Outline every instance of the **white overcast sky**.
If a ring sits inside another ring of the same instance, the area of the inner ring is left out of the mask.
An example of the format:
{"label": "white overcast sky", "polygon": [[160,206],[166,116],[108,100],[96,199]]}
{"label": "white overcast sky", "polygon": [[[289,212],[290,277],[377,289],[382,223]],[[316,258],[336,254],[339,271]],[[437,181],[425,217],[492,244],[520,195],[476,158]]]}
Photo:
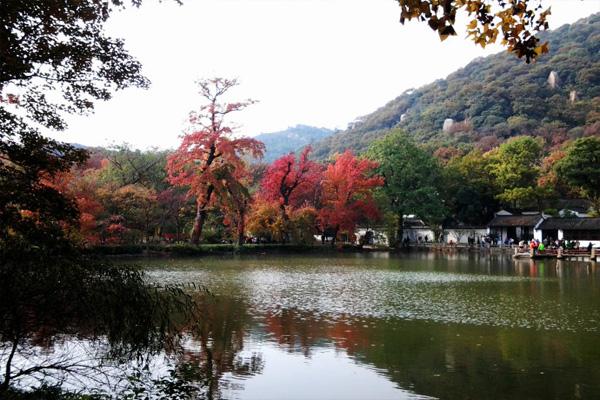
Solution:
{"label": "white overcast sky", "polygon": [[[498,47],[482,50],[460,34],[441,43],[437,35],[425,23],[410,22],[405,25],[399,24],[399,9],[395,0],[184,0],[182,7],[170,1],[145,1],[141,8],[116,13],[107,25],[111,36],[124,38],[128,49],[143,65],[143,72],[153,82],[149,90],[129,89],[117,93],[111,101],[97,104],[95,115],[84,117],[76,116],[67,118],[70,125],[68,131],[51,135],[61,140],[88,145],[108,145],[126,142],[138,148],[173,148],[177,146],[188,115],[200,102],[194,82],[200,78],[215,77],[238,78],[240,85],[232,94],[231,100],[250,98],[260,101],[233,117],[240,134],[251,135],[279,130],[301,123],[321,127],[344,129],[349,122],[378,108],[407,89],[421,86],[449,74],[475,58],[503,50]],[[555,28],[600,11],[600,0],[547,0],[543,3],[552,6],[551,28]]]}

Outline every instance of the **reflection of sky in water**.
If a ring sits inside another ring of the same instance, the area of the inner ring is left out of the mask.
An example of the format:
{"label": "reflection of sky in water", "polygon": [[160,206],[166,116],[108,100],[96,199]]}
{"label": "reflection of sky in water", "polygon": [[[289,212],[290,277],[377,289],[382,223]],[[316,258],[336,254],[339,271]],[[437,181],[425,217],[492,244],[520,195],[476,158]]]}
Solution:
{"label": "reflection of sky in water", "polygon": [[376,399],[425,399],[430,397],[417,395],[409,391],[399,388],[377,369],[366,364],[359,364],[342,351],[338,351],[332,346],[321,347],[311,353],[311,357],[305,357],[301,354],[285,352],[273,344],[248,341],[245,346],[245,350],[238,356],[246,357],[259,350],[266,361],[263,372],[249,379],[239,378],[229,373],[224,376],[225,386],[231,388],[223,390],[225,398],[236,399],[276,400],[283,399],[295,400],[316,399],[349,399],[372,399],[376,392]]}
{"label": "reflection of sky in water", "polygon": [[[13,382],[17,388],[37,387],[41,379],[49,386],[60,384],[63,389],[76,392],[84,389],[88,391],[99,391],[106,394],[115,395],[122,392],[127,385],[127,381],[125,378],[141,368],[142,360],[138,363],[134,359],[127,363],[115,363],[111,362],[107,352],[109,348],[108,343],[105,337],[101,337],[96,340],[92,340],[64,335],[56,337],[44,346],[31,348],[21,353],[15,354],[13,365],[20,370],[32,368],[49,367],[49,374],[42,373],[22,376]],[[168,357],[162,352],[148,358],[149,377],[156,378],[167,375],[168,370]]]}

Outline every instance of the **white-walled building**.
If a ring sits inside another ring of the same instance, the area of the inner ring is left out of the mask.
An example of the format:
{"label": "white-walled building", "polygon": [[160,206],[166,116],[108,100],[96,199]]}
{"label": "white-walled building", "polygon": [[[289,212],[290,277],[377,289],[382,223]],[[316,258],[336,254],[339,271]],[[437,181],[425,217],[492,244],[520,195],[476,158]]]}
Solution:
{"label": "white-walled building", "polygon": [[534,236],[534,229],[540,222],[544,220],[544,215],[539,213],[531,214],[512,215],[503,210],[502,214],[497,212],[493,220],[488,225],[488,234],[493,237],[495,237],[501,244],[511,239],[518,243],[521,240],[531,240]]}
{"label": "white-walled building", "polygon": [[403,227],[403,240],[408,238],[409,242],[413,243],[418,242],[432,242],[436,241],[435,233],[433,229],[427,225],[426,225],[424,221],[412,215],[404,218]]}
{"label": "white-walled building", "polygon": [[[404,216],[402,233],[403,235],[402,240],[408,239],[408,243],[429,242],[434,242],[438,239],[435,235],[435,231],[422,220],[412,215]],[[383,227],[358,227],[355,231],[356,243],[379,245],[391,245],[388,237]]]}
{"label": "white-walled building", "polygon": [[580,218],[576,217],[568,218],[547,218],[538,224],[535,229],[535,233],[536,239],[541,240],[547,239],[550,240],[562,240],[579,241],[581,246],[585,247],[591,242],[593,246],[600,246],[600,218],[596,218],[584,217]]}

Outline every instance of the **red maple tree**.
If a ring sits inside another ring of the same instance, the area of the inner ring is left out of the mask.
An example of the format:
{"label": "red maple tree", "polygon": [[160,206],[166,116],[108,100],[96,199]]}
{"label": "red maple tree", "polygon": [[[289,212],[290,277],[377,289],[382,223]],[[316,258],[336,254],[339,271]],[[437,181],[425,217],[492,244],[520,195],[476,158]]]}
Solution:
{"label": "red maple tree", "polygon": [[357,223],[363,220],[375,219],[380,215],[372,196],[373,189],[383,185],[383,178],[372,173],[378,164],[369,160],[356,158],[350,150],[346,150],[343,154],[339,155],[333,163],[329,165],[323,174],[322,187],[322,207],[319,211],[319,221],[322,231],[329,230],[333,235],[332,245],[334,245],[336,237],[340,231],[347,231],[352,235]]}
{"label": "red maple tree", "polygon": [[[302,151],[298,158],[292,153],[283,156],[276,160],[269,166],[261,183],[261,189],[259,196],[264,200],[270,202],[275,202],[279,207],[282,220],[286,224],[289,220],[290,207],[293,210],[306,205],[314,205],[318,194],[323,169],[321,165],[309,159],[309,155],[311,150],[310,145]],[[284,242],[288,234],[284,234]]]}
{"label": "red maple tree", "polygon": [[232,112],[240,111],[254,102],[250,100],[233,103],[221,103],[220,98],[229,90],[237,85],[237,81],[220,78],[199,81],[200,93],[208,102],[197,112],[191,113],[190,120],[198,129],[184,135],[180,147],[167,158],[167,170],[169,182],[174,185],[189,187],[188,194],[196,199],[196,212],[191,239],[194,244],[199,243],[203,226],[210,208],[220,199],[214,193],[226,193],[228,185],[232,184],[231,179],[240,175],[239,172],[223,174],[224,168],[230,171],[241,171],[247,168],[242,156],[249,155],[256,157],[262,157],[264,150],[264,144],[252,138],[232,138],[232,128],[224,124],[225,117]]}

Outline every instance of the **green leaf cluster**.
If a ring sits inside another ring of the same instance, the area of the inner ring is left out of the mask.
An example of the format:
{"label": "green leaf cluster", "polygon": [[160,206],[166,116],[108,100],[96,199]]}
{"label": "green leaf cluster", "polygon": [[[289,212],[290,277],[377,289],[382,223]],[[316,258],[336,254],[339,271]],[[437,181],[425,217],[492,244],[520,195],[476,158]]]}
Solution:
{"label": "green leaf cluster", "polygon": [[566,184],[579,191],[580,194],[591,201],[596,214],[600,216],[600,138],[596,137],[586,137],[574,141],[567,149],[565,157],[557,163],[556,169],[560,179]]}
{"label": "green leaf cluster", "polygon": [[440,223],[445,214],[445,209],[440,192],[441,182],[441,168],[434,157],[413,142],[411,138],[402,131],[396,131],[389,134],[382,139],[374,142],[366,153],[367,157],[380,163],[375,172],[384,178],[384,184],[379,193],[379,203],[383,205],[384,210],[391,212],[397,218],[395,241],[401,241],[403,219],[405,215],[414,214],[426,220]]}

